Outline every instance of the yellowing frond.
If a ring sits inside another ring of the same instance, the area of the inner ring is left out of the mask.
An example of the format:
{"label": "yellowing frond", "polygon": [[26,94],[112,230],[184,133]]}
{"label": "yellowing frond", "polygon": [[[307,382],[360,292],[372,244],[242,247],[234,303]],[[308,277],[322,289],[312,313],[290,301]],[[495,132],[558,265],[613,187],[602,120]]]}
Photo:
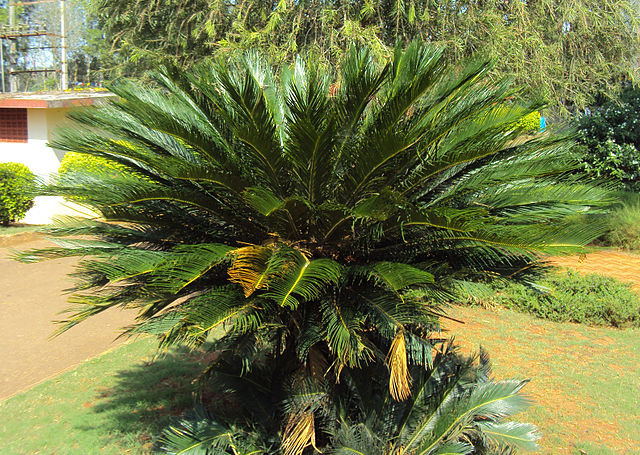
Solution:
{"label": "yellowing frond", "polygon": [[311,445],[314,449],[319,450],[316,448],[315,433],[315,427],[314,416],[312,412],[299,412],[291,415],[285,429],[283,437],[282,448],[284,455],[301,455],[305,448]]}
{"label": "yellowing frond", "polygon": [[272,249],[267,247],[251,245],[253,246],[242,247],[230,252],[234,257],[232,266],[228,269],[229,281],[240,284],[243,289],[245,297],[249,297],[256,289],[266,288],[266,279],[267,262],[273,253]]}
{"label": "yellowing frond", "polygon": [[408,398],[411,393],[410,387],[411,379],[408,369],[405,337],[403,331],[399,329],[392,343],[386,359],[387,364],[390,371],[389,390],[392,397],[398,401],[402,401]]}

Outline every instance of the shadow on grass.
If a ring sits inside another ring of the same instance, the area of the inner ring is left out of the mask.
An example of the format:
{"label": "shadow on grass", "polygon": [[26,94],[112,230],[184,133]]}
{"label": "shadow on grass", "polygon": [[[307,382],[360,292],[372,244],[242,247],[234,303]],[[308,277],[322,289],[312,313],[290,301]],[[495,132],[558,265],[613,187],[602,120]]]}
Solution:
{"label": "shadow on grass", "polygon": [[[202,356],[191,354],[186,350],[173,350],[155,361],[143,362],[130,369],[115,373],[116,383],[113,387],[99,389],[92,407],[93,412],[101,415],[100,425],[107,425],[103,430],[123,440],[128,445],[140,445],[144,453],[151,449],[163,430],[175,421],[186,410],[192,408],[194,402],[193,393],[196,387],[191,383],[205,367]],[[93,427],[87,425],[84,429]]]}

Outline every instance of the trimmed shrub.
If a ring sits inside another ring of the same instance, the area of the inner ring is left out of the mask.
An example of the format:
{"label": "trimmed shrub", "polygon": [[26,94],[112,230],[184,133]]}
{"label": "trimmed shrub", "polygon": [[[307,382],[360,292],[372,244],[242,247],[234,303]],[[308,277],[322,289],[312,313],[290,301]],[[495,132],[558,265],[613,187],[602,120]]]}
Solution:
{"label": "trimmed shrub", "polygon": [[[511,124],[516,128],[520,129],[528,133],[536,133],[540,131],[540,127],[541,113],[538,111],[534,111],[522,116],[519,120]],[[501,113],[508,114],[513,106],[509,105],[505,105],[497,109],[493,114]]]}
{"label": "trimmed shrub", "polygon": [[0,224],[5,225],[20,220],[33,205],[33,199],[32,192],[34,184],[35,176],[25,165],[18,163],[0,163]]}
{"label": "trimmed shrub", "polygon": [[123,171],[125,167],[113,161],[100,157],[73,152],[69,152],[64,155],[57,173],[61,176],[67,175],[70,173],[75,173],[79,172],[84,173],[111,173],[109,172],[117,173]]}
{"label": "trimmed shrub", "polygon": [[538,317],[559,322],[572,322],[619,327],[640,326],[640,296],[631,290],[631,285],[612,278],[597,274],[581,275],[573,271],[568,271],[555,274],[551,274],[537,282],[535,288],[519,283],[499,281],[492,282],[488,285],[495,293],[492,297],[478,302],[482,304],[492,304],[533,314]]}
{"label": "trimmed shrub", "polygon": [[[58,172],[58,178],[61,183],[67,180],[73,180],[75,174],[88,175],[93,175],[99,178],[116,178],[123,174],[130,176],[141,176],[128,169],[123,165],[115,161],[96,156],[73,152],[67,152],[62,159]],[[88,201],[86,197],[74,195],[66,195],[65,199],[69,201],[80,203]]]}

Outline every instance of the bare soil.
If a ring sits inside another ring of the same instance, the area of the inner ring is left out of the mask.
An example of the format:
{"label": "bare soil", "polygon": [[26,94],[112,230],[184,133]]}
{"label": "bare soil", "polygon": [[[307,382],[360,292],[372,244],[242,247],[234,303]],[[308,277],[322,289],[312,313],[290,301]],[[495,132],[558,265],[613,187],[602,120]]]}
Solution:
{"label": "bare soil", "polygon": [[63,290],[71,286],[73,281],[65,275],[73,271],[77,258],[64,258],[32,264],[21,264],[7,257],[14,249],[42,248],[53,245],[32,232],[0,237],[0,401],[122,343],[124,339],[115,340],[120,333],[118,329],[133,322],[133,314],[125,311],[110,310],[92,318],[55,338],[49,339],[57,326],[53,321],[63,319],[61,312],[69,307]]}
{"label": "bare soil", "polygon": [[612,277],[622,281],[631,282],[635,291],[640,292],[640,255],[622,251],[612,250],[605,250],[578,256],[567,256],[551,258],[549,262],[554,265],[573,269],[582,274],[600,274]]}

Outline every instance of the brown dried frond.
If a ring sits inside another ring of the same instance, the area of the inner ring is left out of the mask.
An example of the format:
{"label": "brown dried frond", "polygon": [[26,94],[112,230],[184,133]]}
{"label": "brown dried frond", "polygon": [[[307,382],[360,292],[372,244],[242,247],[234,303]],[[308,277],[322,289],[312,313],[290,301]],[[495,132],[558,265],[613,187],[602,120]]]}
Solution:
{"label": "brown dried frond", "polygon": [[313,412],[300,411],[291,415],[284,432],[282,445],[281,447],[284,455],[300,455],[306,447],[311,446],[318,451],[315,439],[315,424]]}
{"label": "brown dried frond", "polygon": [[271,248],[262,246],[253,245],[245,247],[242,247],[235,250],[231,253],[234,257],[232,265],[228,270],[229,279],[231,282],[240,284],[243,289],[245,297],[249,297],[255,290],[266,287],[266,275],[267,263],[273,252]]}
{"label": "brown dried frond", "polygon": [[386,360],[390,372],[389,389],[391,396],[398,401],[402,401],[408,398],[411,394],[410,383],[411,385],[411,378],[408,369],[406,348],[406,344],[403,330],[399,330],[393,340],[388,354]]}

